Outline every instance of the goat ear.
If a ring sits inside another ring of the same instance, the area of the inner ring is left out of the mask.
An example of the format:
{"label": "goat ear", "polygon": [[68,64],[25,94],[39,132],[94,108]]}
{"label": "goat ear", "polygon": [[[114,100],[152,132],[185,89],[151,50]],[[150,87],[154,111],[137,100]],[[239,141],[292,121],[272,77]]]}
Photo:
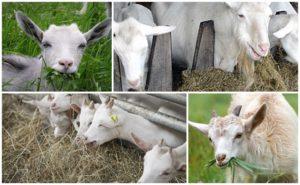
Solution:
{"label": "goat ear", "polygon": [[29,36],[33,38],[38,41],[39,44],[41,44],[43,37],[43,31],[29,18],[20,11],[18,11],[15,13],[16,19],[20,28]]}
{"label": "goat ear", "polygon": [[240,114],[242,107],[242,105],[237,105],[239,106],[236,106],[232,112],[232,114],[233,114],[238,117]]}
{"label": "goat ear", "polygon": [[48,101],[52,101],[54,98],[50,93],[48,96],[47,94],[47,99]]}
{"label": "goat ear", "polygon": [[36,102],[38,101],[34,100],[22,100],[22,103],[24,103],[32,105],[37,106],[37,103]]}
{"label": "goat ear", "polygon": [[183,162],[176,160],[178,155],[178,153],[176,152],[179,152],[175,150],[177,149],[174,149],[170,148],[169,151],[171,158],[173,162],[174,166],[176,170],[177,171],[181,172],[185,172],[186,170],[186,164],[187,163]]}
{"label": "goat ear", "polygon": [[280,38],[279,39],[284,37],[292,31],[295,26],[294,24],[295,24],[294,22],[290,20],[287,25],[283,28],[273,33],[273,34],[276,38]]}
{"label": "goat ear", "polygon": [[89,108],[92,110],[96,109],[95,108],[94,102],[92,100],[89,105]]}
{"label": "goat ear", "polygon": [[208,134],[209,126],[206,124],[197,123],[189,121],[189,124],[200,131],[201,132],[207,136]]}
{"label": "goat ear", "polygon": [[152,145],[147,143],[144,141],[138,138],[135,134],[131,133],[131,137],[133,138],[135,144],[141,149],[145,152],[146,152],[152,149]]}
{"label": "goat ear", "polygon": [[110,109],[113,107],[114,103],[114,99],[112,97],[106,105],[107,108]]}
{"label": "goat ear", "polygon": [[266,104],[263,104],[259,109],[254,115],[247,119],[244,125],[245,126],[245,130],[246,132],[251,134],[251,133],[264,119],[266,115],[266,112],[267,108]]}
{"label": "goat ear", "polygon": [[140,23],[139,28],[140,26],[140,30],[142,30],[145,35],[159,35],[171,32],[171,31],[175,30],[176,27],[174,26],[151,26],[143,24]]}
{"label": "goat ear", "polygon": [[82,105],[84,106],[88,106],[89,104],[88,100],[86,99],[84,99]]}
{"label": "goat ear", "polygon": [[71,104],[70,106],[72,110],[74,110],[78,115],[80,113],[81,109],[78,105],[74,104]]}
{"label": "goat ear", "polygon": [[87,44],[91,44],[91,43],[95,42],[104,36],[108,35],[110,33],[111,27],[111,19],[109,18],[104,21],[100,23],[95,26],[90,30],[84,34],[85,38],[86,38]]}

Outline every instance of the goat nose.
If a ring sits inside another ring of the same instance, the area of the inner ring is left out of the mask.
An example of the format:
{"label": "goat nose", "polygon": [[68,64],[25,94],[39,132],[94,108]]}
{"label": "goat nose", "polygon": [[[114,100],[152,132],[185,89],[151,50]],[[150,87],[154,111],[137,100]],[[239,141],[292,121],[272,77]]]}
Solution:
{"label": "goat nose", "polygon": [[226,154],[218,154],[217,157],[216,157],[218,162],[221,162],[225,160],[226,156]]}
{"label": "goat nose", "polygon": [[72,66],[73,65],[73,61],[72,60],[68,60],[62,59],[64,60],[61,60],[58,62],[60,65],[66,67],[64,68],[68,68]]}
{"label": "goat nose", "polygon": [[131,86],[136,87],[139,83],[139,79],[135,79],[137,80],[128,80],[128,82]]}
{"label": "goat nose", "polygon": [[266,53],[269,49],[269,44],[267,43],[262,43],[258,45],[259,49],[264,53]]}

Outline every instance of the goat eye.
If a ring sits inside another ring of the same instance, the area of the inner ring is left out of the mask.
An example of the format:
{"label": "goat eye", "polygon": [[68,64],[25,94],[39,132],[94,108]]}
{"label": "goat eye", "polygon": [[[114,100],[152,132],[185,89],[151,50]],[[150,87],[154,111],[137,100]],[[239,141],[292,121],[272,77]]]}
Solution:
{"label": "goat eye", "polygon": [[79,45],[78,48],[83,49],[87,46],[85,45],[87,44],[83,43]]}
{"label": "goat eye", "polygon": [[117,34],[113,33],[113,37],[116,37],[116,35]]}
{"label": "goat eye", "polygon": [[209,136],[209,141],[212,142],[212,140]]}
{"label": "goat eye", "polygon": [[78,120],[76,123],[79,128],[80,126],[80,122]]}
{"label": "goat eye", "polygon": [[239,14],[237,15],[241,18],[242,18],[246,17],[242,14]]}
{"label": "goat eye", "polygon": [[238,133],[237,135],[236,133],[235,139],[238,139],[242,137],[242,133]]}
{"label": "goat eye", "polygon": [[89,126],[93,123],[91,122],[89,122],[88,125]]}
{"label": "goat eye", "polygon": [[165,175],[165,176],[170,174],[170,172],[166,171],[165,171],[160,175]]}
{"label": "goat eye", "polygon": [[44,48],[48,48],[52,46],[50,43],[46,42],[45,42],[42,44]]}

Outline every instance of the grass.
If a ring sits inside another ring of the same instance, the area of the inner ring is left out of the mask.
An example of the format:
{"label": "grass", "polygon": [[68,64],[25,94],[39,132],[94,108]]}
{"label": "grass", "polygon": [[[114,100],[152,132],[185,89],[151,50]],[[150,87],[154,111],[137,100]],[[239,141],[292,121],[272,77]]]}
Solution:
{"label": "grass", "polygon": [[[207,170],[206,166],[214,157],[214,151],[208,139],[201,133],[190,126],[189,127],[189,168],[188,172],[189,174],[189,182],[193,183],[201,181],[204,182],[225,182],[225,170],[216,167],[212,167]],[[189,120],[197,122],[208,123],[211,117],[211,111],[215,109],[218,115],[226,115],[230,102],[230,94],[190,94],[189,97]],[[296,94],[284,94],[287,100],[297,113],[298,111],[298,99]]]}
{"label": "grass", "polygon": [[[99,22],[103,21],[106,18],[105,7],[104,3],[88,3],[88,10],[86,14],[82,15],[78,15],[76,12],[80,10],[82,6],[82,3],[34,3],[28,3],[18,2],[16,3],[3,3],[2,14],[2,18],[3,22],[2,27],[3,42],[2,46],[3,54],[12,54],[25,55],[34,57],[40,54],[40,49],[37,43],[31,39],[19,28],[15,19],[14,11],[18,10],[22,11],[34,21],[41,29],[45,30],[52,24],[60,25],[65,24],[77,23],[82,33],[87,31]],[[90,46],[86,49],[77,73],[74,77],[66,78],[62,75],[50,74],[54,80],[55,86],[65,91],[82,91],[86,90],[91,91],[111,91],[111,38],[102,38],[101,40]]]}

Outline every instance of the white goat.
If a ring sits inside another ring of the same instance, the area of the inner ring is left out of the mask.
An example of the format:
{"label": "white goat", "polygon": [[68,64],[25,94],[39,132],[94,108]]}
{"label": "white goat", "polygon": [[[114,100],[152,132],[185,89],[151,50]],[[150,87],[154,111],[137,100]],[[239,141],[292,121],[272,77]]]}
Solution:
{"label": "white goat", "polygon": [[[229,110],[229,114],[223,117],[213,116],[209,124],[201,124],[190,122],[191,125],[199,130],[209,138],[215,149],[215,156],[218,166],[224,166],[233,157],[237,157],[247,162],[256,164],[267,169],[267,175],[271,175],[275,173],[291,175],[297,179],[298,160],[297,145],[297,115],[293,109],[281,94],[275,93],[271,94],[240,93],[232,96],[232,101]],[[238,182],[246,181],[248,180],[254,182],[256,177],[249,174],[241,168],[237,168],[237,178],[234,179]],[[229,175],[227,179],[229,181],[231,179]]]}
{"label": "white goat", "polygon": [[57,113],[52,110],[51,109],[50,115],[50,119],[51,125],[54,129],[54,136],[57,138],[65,135],[72,124],[73,119],[72,116],[72,111],[70,110],[65,112]]}
{"label": "white goat", "polygon": [[182,144],[185,140],[185,135],[176,131],[171,130],[154,124],[140,116],[127,112],[120,108],[114,105],[114,100],[112,99],[100,105],[97,109],[95,115],[93,119],[92,124],[84,135],[86,144],[94,144],[101,145],[116,138],[127,140],[134,143],[130,133],[133,133],[139,137],[144,139],[148,142],[153,145],[157,143],[163,138],[168,146],[176,147]]}
{"label": "white goat", "polygon": [[51,103],[50,109],[56,113],[64,112],[70,110],[70,108],[75,107],[80,107],[82,102],[86,99],[88,99],[88,95],[84,94],[74,94],[58,93],[60,94],[55,94],[53,99]]}
{"label": "white goat", "polygon": [[80,143],[81,139],[92,123],[96,110],[100,104],[94,103],[93,101],[89,102],[85,99],[81,106],[78,110],[77,113],[80,115],[78,115],[76,120],[73,123],[75,130],[76,128],[77,134],[75,140],[76,144]]}
{"label": "white goat", "polygon": [[46,121],[46,125],[48,125],[50,120],[50,106],[52,101],[54,97],[51,95],[46,95],[40,100],[22,100],[22,102],[33,105],[37,107],[42,118],[42,120],[44,120]]}
{"label": "white goat", "polygon": [[167,25],[172,25],[176,26],[176,29],[172,35],[172,57],[178,65],[184,65],[191,70],[192,66],[195,48],[200,23],[209,20],[214,20],[215,36],[215,43],[214,66],[223,70],[231,72],[234,70],[234,66],[238,63],[237,59],[241,51],[245,51],[250,58],[254,60],[259,60],[268,54],[269,49],[268,28],[270,17],[272,13],[268,3],[238,2],[188,3],[184,2],[180,3],[166,3],[153,3],[152,11],[158,24]]}
{"label": "white goat", "polygon": [[277,45],[281,45],[287,54],[286,60],[292,63],[294,63],[298,64],[300,56],[299,57],[298,40],[298,15],[291,15],[282,14],[278,15],[273,15],[271,18],[269,26],[269,36],[271,48]]}
{"label": "white goat", "polygon": [[142,90],[145,88],[146,76],[148,70],[147,65],[148,60],[152,44],[152,35],[158,35],[170,32],[175,29],[173,26],[156,26],[153,20],[152,14],[150,10],[145,7],[141,5],[132,3],[127,6],[122,4],[118,5],[120,3],[115,3],[117,5],[114,11],[116,16],[116,21],[118,22],[113,21],[113,46],[116,53],[119,57],[124,69],[125,73],[126,80],[126,84],[124,84],[124,91],[131,89],[138,90]]}
{"label": "white goat", "polygon": [[42,31],[35,23],[21,12],[17,10],[16,17],[19,27],[29,36],[37,41],[42,50],[40,58],[34,58],[12,55],[3,56],[4,61],[3,70],[3,82],[9,84],[6,90],[11,90],[15,91],[20,90],[26,90],[28,83],[36,80],[40,77],[42,81],[41,88],[47,90],[48,86],[42,74],[43,67],[48,66],[62,73],[75,73],[78,69],[84,50],[86,46],[96,41],[110,32],[111,20],[108,19],[98,24],[86,33],[81,32],[76,24],[72,24],[68,26],[64,25],[62,26],[50,25],[47,31]]}
{"label": "white goat", "polygon": [[176,148],[172,148],[164,145],[164,140],[162,139],[159,144],[153,145],[149,144],[145,141],[132,134],[134,140],[136,145],[143,149],[146,153],[144,157],[144,164],[143,173],[141,177],[138,181],[140,183],[167,183],[178,174],[178,172],[186,172],[186,143]]}

